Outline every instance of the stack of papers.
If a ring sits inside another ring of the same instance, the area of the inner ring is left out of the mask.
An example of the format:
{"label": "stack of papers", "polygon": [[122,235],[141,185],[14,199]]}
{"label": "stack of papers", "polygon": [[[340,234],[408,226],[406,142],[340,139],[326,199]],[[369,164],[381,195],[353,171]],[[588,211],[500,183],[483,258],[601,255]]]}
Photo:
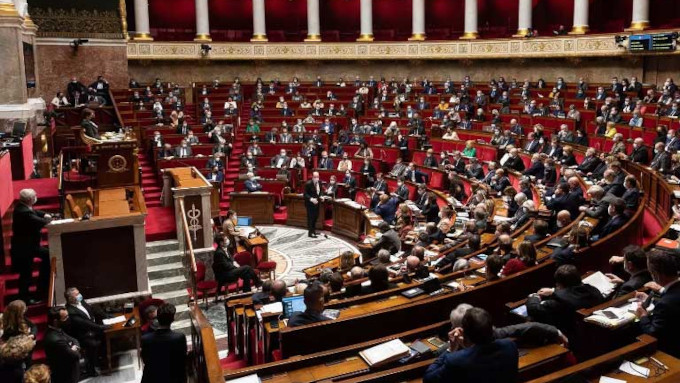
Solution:
{"label": "stack of papers", "polygon": [[119,323],[125,322],[126,321],[126,317],[124,315],[120,315],[113,318],[107,319],[103,319],[103,324],[109,326],[109,325],[113,325]]}
{"label": "stack of papers", "polygon": [[598,289],[604,297],[608,297],[614,290],[615,286],[602,272],[599,271],[592,274],[586,278],[582,280],[583,283],[590,285]]}
{"label": "stack of papers", "polygon": [[246,376],[226,381],[225,383],[261,383],[261,379],[259,378],[257,374],[253,374]]}
{"label": "stack of papers", "polygon": [[267,314],[271,314],[282,313],[283,311],[283,307],[281,302],[274,302],[274,303],[263,305],[260,309],[261,312]]}
{"label": "stack of papers", "polygon": [[635,310],[635,303],[633,303],[622,307],[612,307],[602,310],[595,311],[590,317],[584,318],[586,322],[597,324],[607,328],[616,328],[632,322],[636,319],[634,312]]}

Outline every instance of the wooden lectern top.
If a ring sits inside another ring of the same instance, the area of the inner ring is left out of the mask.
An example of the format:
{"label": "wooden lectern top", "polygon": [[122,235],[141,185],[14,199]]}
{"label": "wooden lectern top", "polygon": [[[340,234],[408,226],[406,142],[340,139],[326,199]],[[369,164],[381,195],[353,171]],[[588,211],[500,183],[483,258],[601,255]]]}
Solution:
{"label": "wooden lectern top", "polygon": [[202,175],[197,171],[190,167],[186,167],[182,168],[174,168],[166,170],[168,172],[172,175],[176,188],[185,188],[208,187],[212,187],[212,185],[204,179]]}

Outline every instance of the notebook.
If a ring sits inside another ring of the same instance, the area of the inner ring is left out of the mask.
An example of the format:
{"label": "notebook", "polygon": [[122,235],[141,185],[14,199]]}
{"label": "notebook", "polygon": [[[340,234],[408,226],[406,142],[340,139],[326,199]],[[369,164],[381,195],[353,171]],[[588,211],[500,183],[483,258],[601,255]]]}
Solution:
{"label": "notebook", "polygon": [[375,367],[386,364],[399,359],[410,354],[410,348],[407,346],[399,339],[394,339],[394,340],[381,344],[359,352],[359,354],[370,367]]}

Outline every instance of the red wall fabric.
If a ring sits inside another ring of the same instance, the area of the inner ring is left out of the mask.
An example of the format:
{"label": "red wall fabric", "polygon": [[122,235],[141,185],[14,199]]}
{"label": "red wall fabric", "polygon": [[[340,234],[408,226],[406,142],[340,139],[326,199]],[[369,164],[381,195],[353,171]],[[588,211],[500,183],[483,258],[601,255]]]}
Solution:
{"label": "red wall fabric", "polygon": [[4,216],[14,200],[13,191],[13,185],[11,167],[9,152],[6,152],[0,156],[0,216]]}
{"label": "red wall fabric", "polygon": [[[151,29],[159,39],[173,40],[192,39],[195,32],[195,9],[194,0],[149,0]],[[211,34],[215,41],[248,41],[252,34],[252,0],[209,0]],[[326,41],[354,41],[358,36],[360,28],[360,0],[320,0],[320,17],[322,36]],[[306,0],[266,0],[266,22],[271,41],[299,41],[306,35]],[[404,40],[411,35],[412,0],[373,0],[373,27],[376,40]],[[426,32],[429,39],[454,39],[464,32],[464,0],[426,0]],[[509,36],[516,32],[519,0],[478,0],[478,14],[479,30],[482,37],[492,38]],[[590,0],[589,24],[593,32],[621,32],[630,24],[633,0]],[[561,0],[533,0],[533,24],[541,35],[551,34],[553,29],[562,24],[570,30],[573,18],[573,1]],[[653,0],[650,5],[650,21],[653,28],[680,28],[680,0]],[[134,31],[134,8],[129,0],[127,4],[129,29]]]}
{"label": "red wall fabric", "polygon": [[33,138],[30,133],[23,138],[22,143],[22,153],[24,173],[24,180],[29,179],[33,170]]}

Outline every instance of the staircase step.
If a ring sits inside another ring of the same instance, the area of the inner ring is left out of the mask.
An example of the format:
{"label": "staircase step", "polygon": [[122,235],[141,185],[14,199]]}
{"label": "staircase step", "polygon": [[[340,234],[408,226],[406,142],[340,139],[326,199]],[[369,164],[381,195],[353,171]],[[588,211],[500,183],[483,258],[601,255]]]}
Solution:
{"label": "staircase step", "polygon": [[147,269],[149,280],[184,275],[184,266],[182,262],[171,262],[173,263],[159,264],[161,265],[148,266]]}
{"label": "staircase step", "polygon": [[186,289],[180,290],[175,290],[167,292],[163,292],[158,294],[154,294],[154,298],[163,299],[167,303],[175,305],[175,306],[186,305],[189,300],[189,295]]}
{"label": "staircase step", "polygon": [[155,266],[163,264],[181,262],[183,255],[181,251],[177,250],[166,251],[153,253],[147,253],[147,266]]}
{"label": "staircase step", "polygon": [[171,328],[173,330],[177,331],[186,335],[189,336],[191,335],[191,323],[190,319],[184,319],[182,320],[176,321],[172,323]]}
{"label": "staircase step", "polygon": [[188,282],[184,275],[176,276],[154,279],[150,279],[149,281],[152,293],[155,295],[160,293],[167,292],[175,290],[186,289]]}

